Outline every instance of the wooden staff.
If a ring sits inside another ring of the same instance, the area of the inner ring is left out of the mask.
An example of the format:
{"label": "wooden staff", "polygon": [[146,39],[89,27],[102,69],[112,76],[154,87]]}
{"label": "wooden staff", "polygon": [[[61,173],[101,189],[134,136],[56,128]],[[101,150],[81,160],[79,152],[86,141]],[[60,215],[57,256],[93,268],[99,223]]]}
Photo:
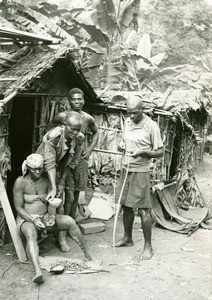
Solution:
{"label": "wooden staff", "polygon": [[125,176],[123,181],[123,185],[122,185],[117,204],[116,213],[114,218],[113,235],[113,248],[116,253],[115,247],[116,233],[116,232],[118,217],[119,212],[120,208],[121,199],[123,194],[126,183],[127,178],[129,170],[129,156],[127,156],[127,167]]}
{"label": "wooden staff", "polygon": [[28,260],[27,259],[24,248],[22,243],[21,238],[19,234],[17,229],[16,224],[14,217],[7,195],[4,185],[3,180],[2,182],[2,178],[0,175],[0,198],[4,213],[9,229],[13,242],[18,258],[20,261],[21,262],[25,262]]}

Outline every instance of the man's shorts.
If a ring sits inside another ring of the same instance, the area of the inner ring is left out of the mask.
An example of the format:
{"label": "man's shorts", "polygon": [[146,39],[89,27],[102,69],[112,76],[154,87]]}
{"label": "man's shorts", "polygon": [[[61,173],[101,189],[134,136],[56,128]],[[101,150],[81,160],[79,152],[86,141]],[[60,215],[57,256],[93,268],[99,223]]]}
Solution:
{"label": "man's shorts", "polygon": [[75,170],[71,170],[71,168],[70,167],[67,175],[66,180],[65,186],[67,190],[68,189],[72,191],[85,191],[87,187],[88,175],[88,162],[86,159],[80,158],[79,162],[76,167]]}
{"label": "man's shorts", "polygon": [[[124,186],[120,204],[132,208],[151,208],[150,187],[150,173],[148,172],[128,172],[127,178]],[[123,169],[121,173],[122,173],[120,177],[118,186],[116,190],[116,203],[118,202],[122,189],[124,181],[126,174],[126,170]]]}

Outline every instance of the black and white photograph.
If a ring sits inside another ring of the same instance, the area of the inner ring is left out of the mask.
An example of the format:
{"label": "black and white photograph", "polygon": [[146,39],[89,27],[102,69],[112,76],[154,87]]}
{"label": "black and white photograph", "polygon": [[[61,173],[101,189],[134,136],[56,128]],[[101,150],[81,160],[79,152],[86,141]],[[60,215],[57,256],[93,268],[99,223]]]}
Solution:
{"label": "black and white photograph", "polygon": [[212,22],[212,0],[0,0],[0,300],[208,300],[212,300]]}

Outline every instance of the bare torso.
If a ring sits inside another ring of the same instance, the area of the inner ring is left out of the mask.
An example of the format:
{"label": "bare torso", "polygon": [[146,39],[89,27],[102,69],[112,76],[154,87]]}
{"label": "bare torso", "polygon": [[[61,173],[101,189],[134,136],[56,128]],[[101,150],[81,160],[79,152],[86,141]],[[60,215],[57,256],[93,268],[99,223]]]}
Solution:
{"label": "bare torso", "polygon": [[84,134],[86,134],[88,131],[91,125],[91,123],[93,119],[90,115],[82,111],[81,110],[81,114],[80,112],[82,119],[82,125],[81,132]]}
{"label": "bare torso", "polygon": [[44,177],[41,178],[38,182],[34,183],[27,176],[23,178],[23,192],[24,204],[24,208],[28,213],[33,214],[37,214],[42,215],[46,213],[47,211],[47,204],[43,202],[48,193],[49,183],[49,182],[48,178]]}

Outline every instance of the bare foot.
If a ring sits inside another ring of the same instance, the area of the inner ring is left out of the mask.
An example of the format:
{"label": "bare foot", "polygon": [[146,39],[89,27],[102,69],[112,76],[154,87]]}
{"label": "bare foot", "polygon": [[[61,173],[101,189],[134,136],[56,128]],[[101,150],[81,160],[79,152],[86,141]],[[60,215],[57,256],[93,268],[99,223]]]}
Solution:
{"label": "bare foot", "polygon": [[87,269],[94,270],[98,271],[96,270],[102,270],[102,267],[100,263],[98,262],[90,261],[86,261],[84,264],[84,267]]}
{"label": "bare foot", "polygon": [[125,247],[123,246],[129,247],[134,245],[133,241],[131,241],[133,240],[126,237],[124,237],[114,245],[116,246],[114,247]]}
{"label": "bare foot", "polygon": [[40,274],[36,274],[36,275],[33,280],[33,282],[37,283],[38,284],[42,284],[44,282],[44,278],[42,273]]}
{"label": "bare foot", "polygon": [[93,262],[100,265],[102,264],[102,261],[99,260],[94,256],[89,253],[90,254],[85,254],[84,259],[86,262]]}
{"label": "bare foot", "polygon": [[71,249],[69,245],[68,247],[68,245],[65,241],[64,243],[60,243],[60,248],[61,252],[69,252]]}
{"label": "bare foot", "polygon": [[150,260],[154,253],[153,249],[151,248],[145,248],[140,258],[140,260]]}

